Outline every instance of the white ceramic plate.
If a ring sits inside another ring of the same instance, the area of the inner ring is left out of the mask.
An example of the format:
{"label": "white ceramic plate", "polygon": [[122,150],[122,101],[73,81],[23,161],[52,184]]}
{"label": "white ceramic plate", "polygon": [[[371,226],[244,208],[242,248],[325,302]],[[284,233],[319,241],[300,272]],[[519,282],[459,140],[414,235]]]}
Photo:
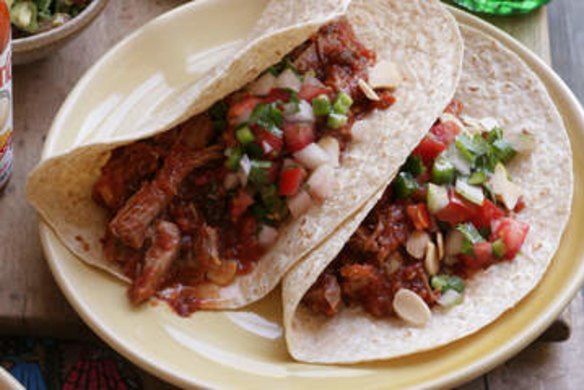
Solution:
{"label": "white ceramic plate", "polygon": [[[479,333],[440,349],[393,361],[351,366],[319,366],[294,362],[287,354],[282,334],[279,292],[243,311],[223,313],[197,313],[188,319],[179,318],[164,305],[135,309],[127,303],[124,285],[105,274],[83,264],[67,251],[47,226],[41,223],[41,237],[51,270],[68,300],[84,320],[100,337],[133,362],[161,378],[180,386],[256,388],[366,388],[447,387],[462,383],[487,371],[511,357],[533,340],[551,323],[573,296],[584,279],[584,241],[575,233],[584,229],[584,169],[577,169],[573,212],[569,227],[551,267],[539,287],[516,307]],[[207,0],[187,4],[155,20],[134,33],[103,57],[82,79],[61,108],[50,131],[43,154],[44,159],[79,144],[114,134],[150,112],[149,108],[168,104],[176,93],[199,77],[207,69],[237,47],[253,25],[268,0],[248,0],[243,8],[238,0]],[[572,93],[544,63],[513,39],[480,20],[453,9],[459,21],[479,29],[494,37],[522,57],[543,80],[559,108],[568,127],[574,150],[584,150],[584,114]],[[574,153],[575,167],[584,168],[584,154]]]}

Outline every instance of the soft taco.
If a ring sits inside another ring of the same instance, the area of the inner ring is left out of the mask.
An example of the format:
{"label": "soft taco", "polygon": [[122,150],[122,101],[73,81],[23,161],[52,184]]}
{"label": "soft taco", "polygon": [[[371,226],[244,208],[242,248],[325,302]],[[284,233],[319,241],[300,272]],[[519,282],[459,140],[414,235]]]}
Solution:
{"label": "soft taco", "polygon": [[406,153],[418,143],[433,120],[452,97],[459,78],[462,61],[462,41],[455,22],[438,1],[377,1],[320,1],[317,8],[312,1],[271,1],[245,47],[184,94],[180,101],[189,100],[188,109],[159,129],[151,126],[129,138],[109,143],[86,145],[41,163],[30,176],[27,192],[30,201],[67,247],[83,261],[106,270],[131,284],[128,296],[136,305],[155,297],[168,301],[181,316],[199,309],[237,308],[265,296],[292,265],[324,239],[387,183]]}
{"label": "soft taco", "polygon": [[439,347],[476,332],[514,306],[534,288],[543,276],[558,246],[570,213],[573,183],[571,150],[567,134],[559,114],[541,81],[515,54],[476,30],[462,26],[465,49],[463,73],[456,97],[409,156],[388,188],[377,194],[357,215],[354,220],[343,225],[323,244],[295,266],[283,279],[284,320],[289,351],[295,359],[306,362],[349,363],[393,358]]}

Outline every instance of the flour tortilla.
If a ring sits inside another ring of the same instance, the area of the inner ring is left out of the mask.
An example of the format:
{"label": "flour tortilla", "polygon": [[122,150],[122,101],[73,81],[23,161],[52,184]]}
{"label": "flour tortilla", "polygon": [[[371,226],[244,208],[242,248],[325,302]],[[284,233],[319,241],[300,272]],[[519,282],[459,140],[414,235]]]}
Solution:
{"label": "flour tortilla", "polygon": [[526,207],[517,218],[530,224],[530,231],[521,252],[513,261],[494,265],[467,281],[463,303],[448,310],[435,307],[430,322],[421,328],[413,327],[398,319],[376,319],[359,308],[344,308],[332,319],[314,315],[299,303],[306,292],[339,252],[381,195],[382,191],[369,202],[353,220],[339,228],[329,239],[289,272],[283,280],[284,317],[288,349],[295,359],[306,362],[331,363],[352,363],[398,357],[439,347],[476,332],[514,306],[534,288],[543,276],[558,246],[569,216],[573,191],[572,158],[568,137],[561,118],[540,80],[516,55],[479,31],[462,26],[465,43],[465,58],[462,77],[456,96],[465,106],[463,113],[476,118],[491,117],[497,119],[510,137],[526,129],[536,135],[537,147],[530,155],[517,157],[508,167],[514,179],[524,190]]}
{"label": "flour tortilla", "polygon": [[303,216],[289,224],[281,233],[276,245],[261,258],[251,273],[237,278],[232,285],[219,289],[217,296],[202,303],[205,309],[237,308],[260,299],[273,289],[291,266],[330,235],[345,219],[353,214],[373,195],[386,185],[409,151],[420,141],[432,121],[451,100],[460,76],[463,51],[462,38],[453,18],[438,1],[364,0],[351,2],[334,0],[309,1],[285,0],[271,2],[242,50],[183,94],[177,106],[189,106],[181,115],[172,115],[172,121],[163,116],[151,126],[131,133],[131,137],[109,143],[88,145],[42,162],[30,176],[27,189],[28,199],[69,249],[85,262],[106,270],[127,281],[121,271],[105,259],[100,241],[106,228],[106,213],[91,200],[91,190],[112,150],[118,146],[165,131],[189,117],[207,109],[216,101],[255,79],[264,69],[277,62],[287,53],[310,37],[323,24],[346,14],[350,20],[360,40],[368,47],[376,50],[379,58],[397,62],[406,77],[396,93],[397,103],[388,110],[373,113],[357,124],[358,130],[368,133],[367,140],[351,145],[336,176],[338,178],[333,197],[320,206],[313,207]]}

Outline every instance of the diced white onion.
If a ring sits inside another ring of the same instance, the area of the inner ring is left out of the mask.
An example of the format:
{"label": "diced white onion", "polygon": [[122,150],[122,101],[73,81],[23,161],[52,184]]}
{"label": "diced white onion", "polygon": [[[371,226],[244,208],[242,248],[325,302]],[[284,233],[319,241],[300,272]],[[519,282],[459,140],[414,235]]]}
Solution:
{"label": "diced white onion", "polygon": [[287,199],[287,204],[290,211],[294,219],[296,219],[305,213],[311,206],[313,202],[309,194],[304,190],[300,190],[296,195],[292,197]]}
{"label": "diced white onion", "polygon": [[448,147],[445,153],[445,157],[450,161],[456,170],[463,175],[468,176],[471,172],[471,165],[464,157],[455,145],[454,143]]}
{"label": "diced white onion", "polygon": [[285,115],[286,121],[298,123],[296,122],[307,122],[311,123],[316,121],[315,116],[311,104],[304,100],[300,100],[298,108],[299,108],[297,112],[292,114]]}
{"label": "diced white onion", "polygon": [[424,231],[415,230],[411,235],[406,243],[406,251],[413,257],[417,259],[421,259],[424,257],[427,246],[430,241],[430,235]]}
{"label": "diced white onion", "polygon": [[239,185],[240,181],[238,174],[234,173],[230,173],[225,176],[224,181],[224,186],[227,190],[231,190],[236,188]]}
{"label": "diced white onion", "polygon": [[500,126],[499,122],[495,119],[491,117],[486,117],[479,120],[479,121],[483,127],[486,131],[490,131],[496,128],[500,127]]}
{"label": "diced white onion", "polygon": [[261,229],[258,236],[258,241],[261,246],[265,248],[271,247],[276,241],[278,237],[278,230],[274,228],[267,225],[262,225]]}
{"label": "diced white onion", "polygon": [[462,303],[463,299],[463,295],[456,291],[451,289],[450,289],[443,293],[438,300],[438,304],[441,306],[448,308],[456,305]]}
{"label": "diced white onion", "polygon": [[448,196],[448,192],[446,188],[441,186],[436,185],[430,182],[428,186],[427,198],[427,202],[428,210],[432,215],[437,213],[448,205],[450,201]]}
{"label": "diced white onion", "polygon": [[322,201],[328,198],[332,195],[334,188],[334,169],[330,164],[325,164],[317,168],[311,175],[307,182],[308,191],[312,197],[320,201]]}
{"label": "diced white onion", "polygon": [[336,138],[329,136],[325,136],[318,141],[318,145],[329,154],[330,158],[330,164],[337,168],[340,164],[340,146],[338,141]]}
{"label": "diced white onion", "polygon": [[378,62],[375,66],[370,69],[369,76],[369,85],[375,89],[394,89],[398,87],[401,82],[403,78],[396,64],[390,61],[383,60]]}
{"label": "diced white onion", "polygon": [[272,152],[273,150],[273,148],[268,142],[264,141],[262,143],[262,147],[263,151],[266,155]]}
{"label": "diced white onion", "polygon": [[404,320],[409,323],[416,326],[423,326],[431,319],[431,312],[428,306],[422,298],[414,292],[408,289],[402,288],[395,294],[393,301],[393,307],[397,315]]}
{"label": "diced white onion", "polygon": [[276,81],[276,87],[283,89],[290,89],[299,92],[301,88],[302,84],[301,80],[298,77],[291,69],[285,69],[279,76]]}
{"label": "diced white onion", "polygon": [[257,80],[252,83],[249,88],[249,92],[253,95],[260,96],[264,96],[268,95],[271,90],[275,87],[277,79],[274,75],[269,72],[267,72]]}
{"label": "diced white onion", "polygon": [[485,197],[483,191],[481,187],[472,185],[467,183],[464,179],[458,178],[455,184],[455,191],[460,195],[469,201],[478,205],[482,205],[484,201]]}
{"label": "diced white onion", "polygon": [[241,182],[242,186],[246,187],[247,183],[248,177],[251,170],[251,162],[249,158],[246,154],[244,154],[240,161],[240,169],[238,172],[238,176]]}
{"label": "diced white onion", "polygon": [[294,153],[294,158],[305,167],[310,170],[314,170],[320,166],[328,163],[330,159],[329,154],[316,143],[311,143],[298,152]]}
{"label": "diced white onion", "polygon": [[446,257],[453,256],[461,253],[462,245],[464,238],[461,232],[455,229],[451,229],[447,235],[445,243],[445,247],[444,249]]}
{"label": "diced white onion", "polygon": [[501,200],[508,210],[513,210],[516,206],[518,201],[522,194],[521,188],[516,184],[510,181],[506,170],[503,164],[498,163],[493,174],[489,179],[488,184],[490,188]]}

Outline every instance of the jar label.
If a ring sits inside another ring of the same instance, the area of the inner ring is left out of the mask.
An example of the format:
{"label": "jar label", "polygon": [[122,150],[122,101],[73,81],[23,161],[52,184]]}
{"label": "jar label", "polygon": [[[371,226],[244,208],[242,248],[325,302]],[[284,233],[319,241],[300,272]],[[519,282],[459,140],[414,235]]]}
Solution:
{"label": "jar label", "polygon": [[11,62],[11,54],[10,45],[9,43],[0,57],[0,189],[4,186],[9,179],[12,169],[13,154],[12,147],[13,144],[12,139],[13,119],[12,114],[12,85]]}

